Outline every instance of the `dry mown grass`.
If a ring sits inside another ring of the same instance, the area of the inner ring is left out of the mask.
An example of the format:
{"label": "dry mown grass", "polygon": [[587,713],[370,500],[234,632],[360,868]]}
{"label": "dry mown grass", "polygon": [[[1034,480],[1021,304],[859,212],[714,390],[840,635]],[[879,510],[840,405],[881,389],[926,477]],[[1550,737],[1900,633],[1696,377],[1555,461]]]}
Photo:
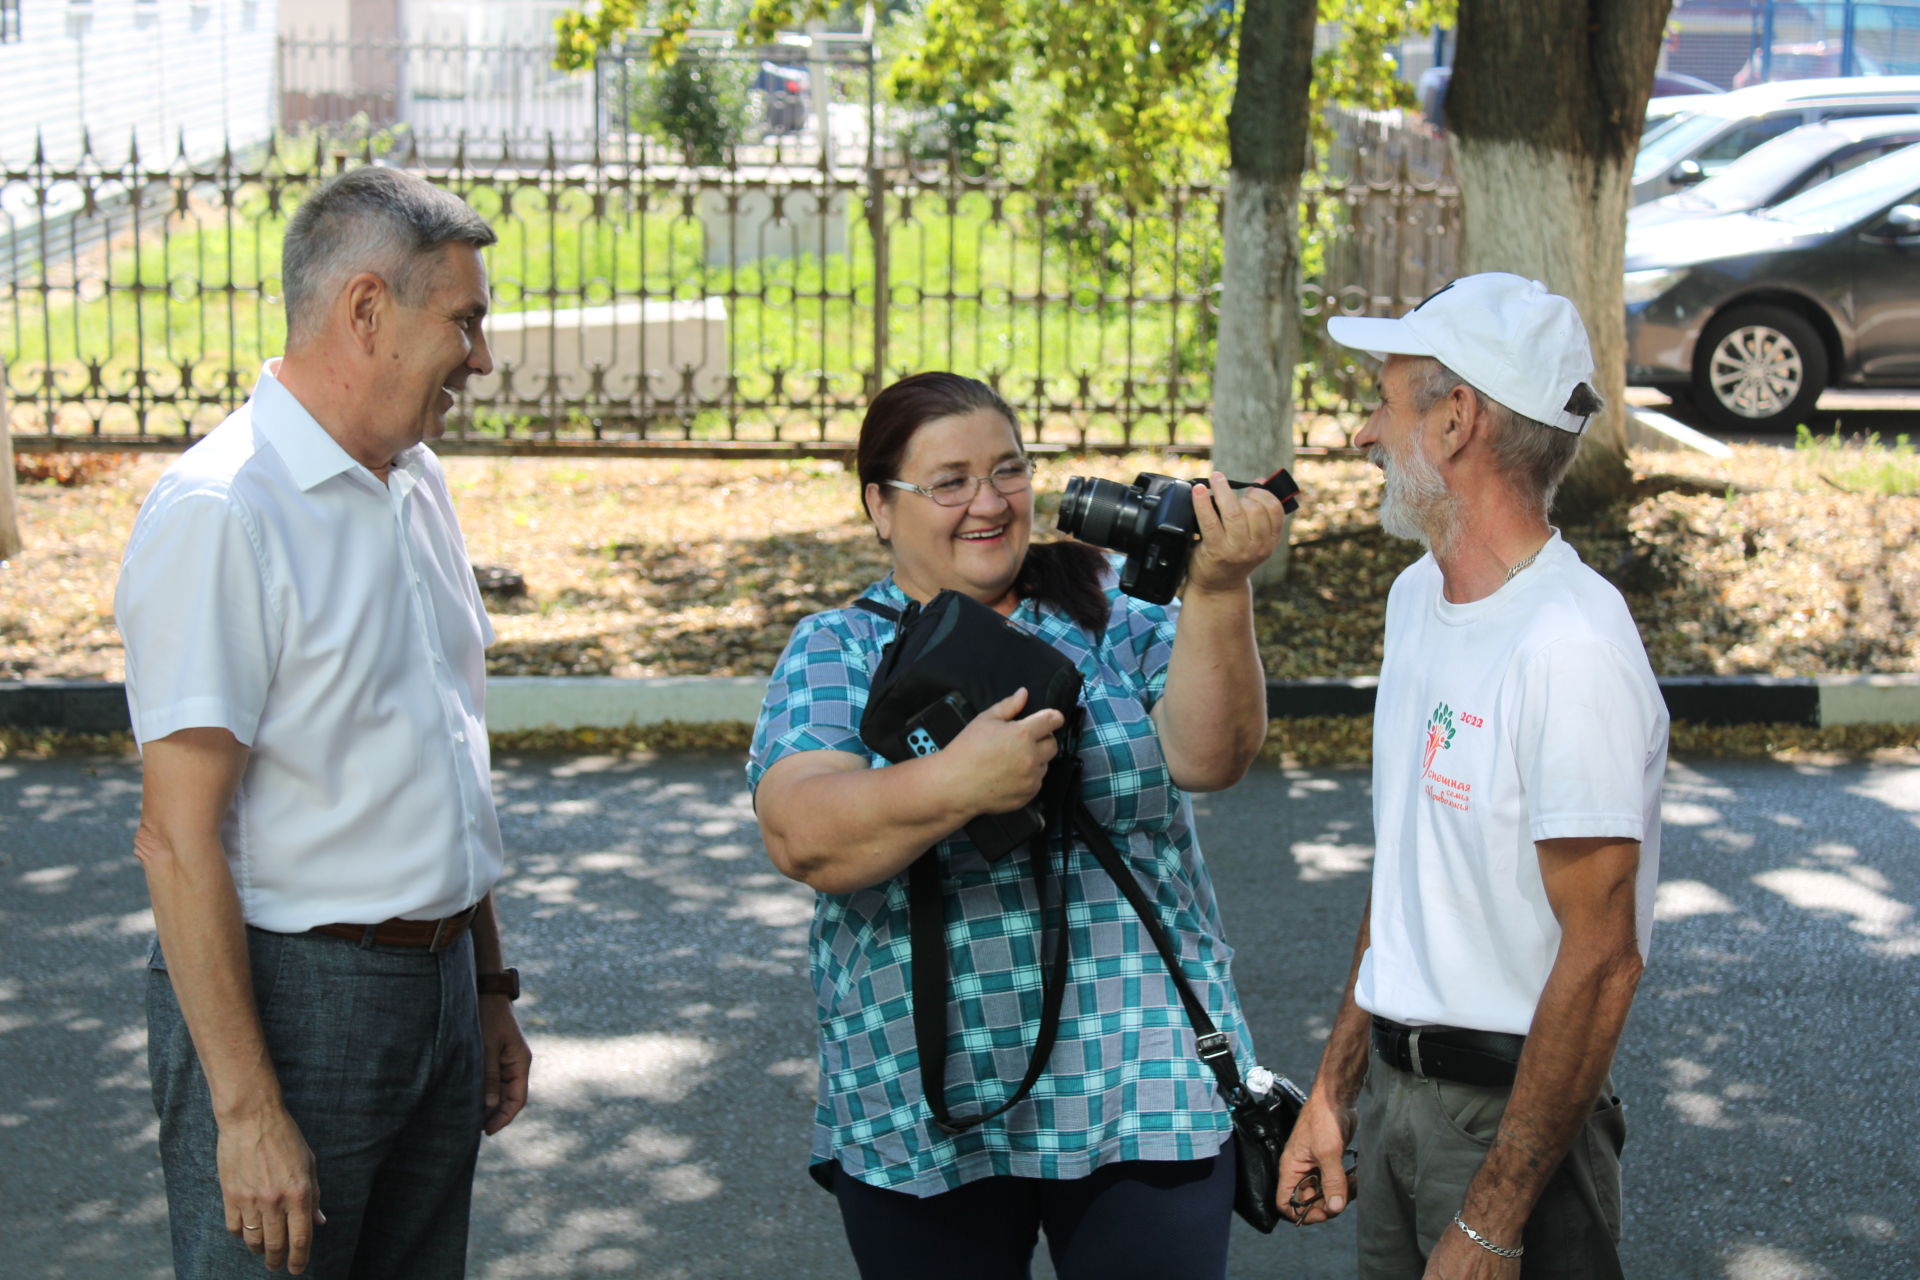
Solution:
{"label": "dry mown grass", "polygon": [[[794,622],[809,612],[844,603],[886,566],[860,515],[851,477],[834,461],[448,459],[447,466],[475,562],[508,566],[525,575],[527,597],[495,605],[495,674],[757,674],[769,671]],[[1586,558],[1627,593],[1656,669],[1665,674],[1920,672],[1920,498],[1846,493],[1830,484],[1833,454],[1739,445],[1729,461],[1674,453],[1637,454],[1638,496],[1597,526],[1567,530]],[[0,571],[0,679],[123,677],[111,602],[116,561],[140,499],[168,459],[147,455],[82,485],[26,484],[19,489],[27,551]],[[1364,676],[1377,670],[1385,589],[1417,549],[1381,534],[1374,522],[1378,475],[1357,459],[1305,459],[1296,469],[1308,494],[1295,526],[1292,576],[1258,608],[1262,647],[1272,676]],[[1127,479],[1142,468],[1193,474],[1193,463],[1143,453],[1129,458],[1047,462],[1039,472],[1043,529],[1069,473]]]}

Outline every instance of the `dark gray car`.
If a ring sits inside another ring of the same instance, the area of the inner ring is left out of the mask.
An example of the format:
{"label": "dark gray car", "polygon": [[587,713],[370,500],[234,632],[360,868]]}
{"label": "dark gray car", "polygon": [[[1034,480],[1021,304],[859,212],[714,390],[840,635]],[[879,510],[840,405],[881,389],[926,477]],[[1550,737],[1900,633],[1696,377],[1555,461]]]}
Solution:
{"label": "dark gray car", "polygon": [[1864,165],[1768,210],[1668,224],[1628,235],[1625,286],[1629,381],[1692,399],[1707,420],[1729,429],[1783,430],[1803,420],[1827,385],[1920,387],[1920,146],[1912,146]]}

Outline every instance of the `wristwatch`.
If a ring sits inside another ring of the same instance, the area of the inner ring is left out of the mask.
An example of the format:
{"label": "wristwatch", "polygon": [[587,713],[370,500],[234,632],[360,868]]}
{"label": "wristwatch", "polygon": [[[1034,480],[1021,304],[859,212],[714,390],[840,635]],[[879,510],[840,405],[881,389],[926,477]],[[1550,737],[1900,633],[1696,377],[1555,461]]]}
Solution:
{"label": "wristwatch", "polygon": [[509,967],[495,973],[482,973],[477,976],[477,990],[480,995],[504,995],[511,1001],[517,1000],[521,992],[519,972],[517,968]]}

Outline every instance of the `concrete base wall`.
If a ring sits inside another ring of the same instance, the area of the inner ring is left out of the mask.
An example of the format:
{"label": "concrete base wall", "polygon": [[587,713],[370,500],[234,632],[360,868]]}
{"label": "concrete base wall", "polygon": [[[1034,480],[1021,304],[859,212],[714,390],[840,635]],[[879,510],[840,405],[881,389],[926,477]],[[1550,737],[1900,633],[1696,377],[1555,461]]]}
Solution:
{"label": "concrete base wall", "polygon": [[[584,308],[506,313],[488,317],[485,328],[495,366],[494,374],[468,382],[469,395],[509,413],[520,403],[539,402],[549,395],[549,376],[555,379],[552,393],[564,400],[620,401],[634,398],[716,400],[724,396],[729,370],[725,299],[712,297],[700,299],[635,301]],[[593,395],[593,365],[603,368],[601,391]]]}
{"label": "concrete base wall", "polygon": [[642,680],[605,677],[548,678],[544,677],[494,677],[488,680],[486,717],[489,730],[504,732],[546,729],[618,728],[672,721],[687,723],[752,722],[757,718],[766,686],[765,677],[662,677]]}
{"label": "concrete base wall", "polygon": [[770,258],[791,258],[809,254],[822,258],[848,252],[849,194],[842,190],[818,191],[785,187],[776,192],[763,188],[744,188],[731,192],[708,188],[700,192],[699,215],[705,231],[705,260],[708,266],[726,266]]}

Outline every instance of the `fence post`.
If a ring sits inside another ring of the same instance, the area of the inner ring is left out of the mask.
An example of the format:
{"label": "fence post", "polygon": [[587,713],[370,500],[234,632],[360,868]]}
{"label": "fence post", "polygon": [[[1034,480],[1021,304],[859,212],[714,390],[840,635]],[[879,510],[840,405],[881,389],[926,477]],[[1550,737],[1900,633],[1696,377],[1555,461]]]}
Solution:
{"label": "fence post", "polygon": [[873,253],[873,314],[872,337],[873,369],[868,393],[869,399],[885,387],[890,319],[890,262],[886,205],[888,185],[884,165],[876,158],[868,167],[866,211]]}
{"label": "fence post", "polygon": [[1763,18],[1760,77],[1760,83],[1770,82],[1772,78],[1773,47],[1775,31],[1775,0],[1766,0]]}
{"label": "fence post", "polygon": [[18,525],[15,495],[15,479],[10,431],[10,419],[4,361],[0,361],[0,562],[11,560],[23,548]]}

